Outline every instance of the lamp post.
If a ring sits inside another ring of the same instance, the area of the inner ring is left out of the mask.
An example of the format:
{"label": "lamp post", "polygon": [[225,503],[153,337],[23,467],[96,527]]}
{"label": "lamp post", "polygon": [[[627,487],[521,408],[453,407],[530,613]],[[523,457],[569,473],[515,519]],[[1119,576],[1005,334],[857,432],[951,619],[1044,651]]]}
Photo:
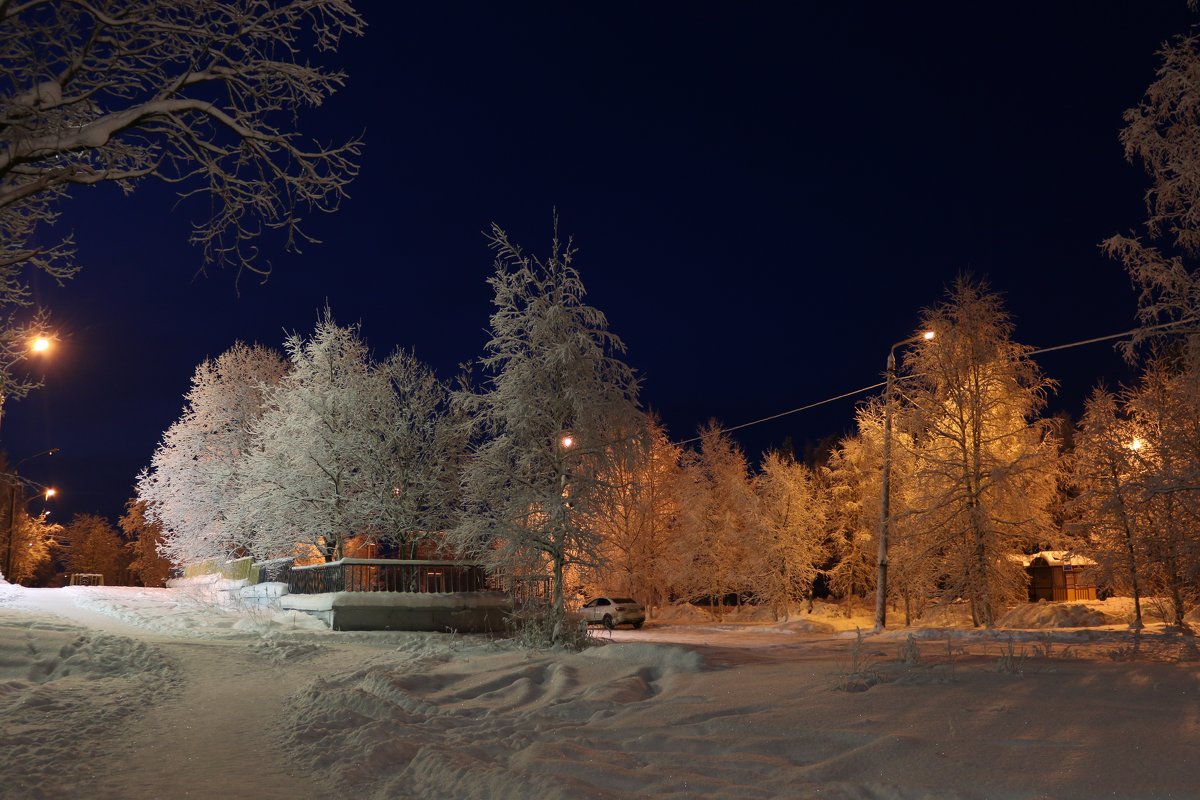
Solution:
{"label": "lamp post", "polygon": [[890,488],[892,413],[896,367],[895,352],[898,347],[922,341],[932,340],[936,334],[932,331],[927,331],[919,335],[896,342],[890,348],[886,363],[882,449],[880,520],[874,632],[882,632],[886,625],[887,578],[888,567],[888,541],[890,522]]}
{"label": "lamp post", "polygon": [[[53,455],[60,450],[55,447],[40,452],[19,461],[9,474],[11,480],[10,493],[10,506],[8,538],[4,570],[4,574],[6,578],[12,574],[12,563],[16,530],[16,511],[18,504],[18,495],[19,487],[24,484],[36,485],[19,477],[18,472],[19,467],[30,460],[45,455]],[[38,486],[40,493],[44,491],[44,499],[47,500],[56,494],[56,489]],[[32,501],[33,496],[24,502]]]}

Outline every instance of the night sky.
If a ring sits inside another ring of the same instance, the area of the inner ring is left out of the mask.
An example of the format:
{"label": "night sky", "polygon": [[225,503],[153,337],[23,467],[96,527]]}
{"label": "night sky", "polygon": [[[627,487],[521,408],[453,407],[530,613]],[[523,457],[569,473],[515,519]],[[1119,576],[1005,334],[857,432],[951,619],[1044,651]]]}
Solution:
{"label": "night sky", "polygon": [[[80,192],[65,206],[61,229],[75,231],[84,271],[64,289],[39,283],[38,299],[52,310],[61,341],[40,391],[5,408],[0,443],[14,462],[53,446],[62,452],[26,462],[21,474],[60,487],[53,518],[94,511],[115,519],[164,430],[178,417],[194,367],[239,340],[279,346],[286,331],[309,331],[327,300],[340,323],[359,322],[378,357],[405,345],[447,378],[480,353],[488,335],[491,259],[482,232],[495,220],[530,252],[547,252],[554,208],[579,247],[577,263],[590,296],[629,347],[628,360],[644,378],[643,401],[662,415],[675,439],[689,438],[711,416],[733,426],[879,381],[890,344],[911,334],[921,308],[939,302],[948,283],[965,271],[989,279],[1015,317],[1017,340],[1040,348],[1133,328],[1136,297],[1122,268],[1099,253],[1098,242],[1141,221],[1145,175],[1125,161],[1117,138],[1123,110],[1136,103],[1154,74],[1158,44],[1195,22],[1182,0],[1124,2],[728,4],[620,4],[362,3],[369,33],[345,45],[337,59],[350,74],[347,88],[303,119],[304,130],[325,141],[365,135],[362,172],[340,214],[312,219],[308,228],[324,242],[298,256],[272,253],[274,273],[265,285],[221,271],[197,277],[201,254],[186,243],[193,206],[175,207],[169,189],[149,184],[127,199],[111,186]],[[1050,408],[1075,413],[1096,381],[1127,382],[1130,372],[1108,344],[1045,355],[1039,362],[1062,385]],[[797,447],[852,427],[854,400],[845,400],[736,433],[752,459],[791,436]]]}

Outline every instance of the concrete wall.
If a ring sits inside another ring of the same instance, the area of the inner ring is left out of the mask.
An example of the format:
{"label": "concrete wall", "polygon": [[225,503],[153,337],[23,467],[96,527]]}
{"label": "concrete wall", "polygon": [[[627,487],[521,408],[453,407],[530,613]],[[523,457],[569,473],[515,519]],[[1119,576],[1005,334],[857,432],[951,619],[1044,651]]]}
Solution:
{"label": "concrete wall", "polygon": [[289,594],[279,598],[280,608],[304,611],[323,620],[335,630],[384,630],[490,632],[504,630],[506,616],[511,610],[511,602],[506,594],[495,592],[432,593],[370,592],[340,592],[309,595]]}

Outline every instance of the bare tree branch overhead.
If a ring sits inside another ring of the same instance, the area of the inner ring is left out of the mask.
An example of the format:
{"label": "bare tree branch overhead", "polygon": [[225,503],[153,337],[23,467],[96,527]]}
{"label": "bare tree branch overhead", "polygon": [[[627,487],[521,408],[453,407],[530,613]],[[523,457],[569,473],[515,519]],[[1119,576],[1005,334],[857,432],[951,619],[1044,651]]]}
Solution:
{"label": "bare tree branch overhead", "polygon": [[346,73],[313,64],[310,56],[336,51],[344,37],[361,35],[366,23],[347,0],[0,0],[0,300],[28,304],[30,272],[38,270],[60,281],[78,271],[72,236],[47,230],[59,219],[61,204],[73,187],[115,182],[127,195],[149,177],[177,186],[180,197],[208,196],[208,218],[195,223],[189,240],[203,251],[201,270],[214,265],[265,277],[271,270],[257,239],[268,232],[279,232],[288,251],[314,240],[300,228],[305,214],[336,211],[357,171],[361,139],[334,144],[311,141],[299,131],[301,109],[318,106],[346,82]]}

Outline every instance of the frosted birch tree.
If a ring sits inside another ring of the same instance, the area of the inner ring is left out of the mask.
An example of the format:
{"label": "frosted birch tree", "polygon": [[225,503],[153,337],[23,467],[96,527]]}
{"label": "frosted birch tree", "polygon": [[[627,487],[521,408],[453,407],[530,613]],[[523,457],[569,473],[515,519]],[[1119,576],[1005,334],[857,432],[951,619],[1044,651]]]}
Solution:
{"label": "frosted birch tree", "polygon": [[[1192,33],[1174,38],[1160,47],[1160,67],[1139,104],[1126,111],[1121,137],[1127,159],[1142,163],[1152,182],[1145,195],[1146,217],[1139,232],[1110,237],[1102,246],[1123,263],[1140,292],[1138,313],[1144,329],[1134,343],[1151,337],[1183,335],[1181,342],[1157,345],[1155,358],[1126,406],[1137,423],[1148,427],[1147,441],[1158,438],[1153,447],[1135,455],[1146,469],[1147,490],[1143,511],[1151,518],[1146,530],[1157,535],[1147,540],[1147,579],[1170,596],[1176,624],[1183,628],[1183,607],[1197,599],[1192,594],[1196,579],[1187,549],[1178,538],[1179,525],[1194,527],[1194,488],[1200,485],[1200,451],[1195,446],[1187,410],[1189,399],[1200,394],[1200,195],[1200,37]],[[1172,430],[1159,424],[1168,419],[1185,427]],[[1160,356],[1171,354],[1170,365]]]}
{"label": "frosted birch tree", "polygon": [[338,326],[327,308],[310,336],[291,335],[286,341],[290,371],[267,396],[264,413],[252,427],[252,445],[240,465],[238,480],[240,493],[235,523],[248,537],[248,547],[256,556],[271,557],[294,554],[313,547],[327,560],[342,558],[347,540],[358,535],[369,541],[390,540],[403,547],[414,544],[414,538],[426,535],[438,512],[426,463],[435,438],[432,418],[446,393],[429,370],[408,354],[398,353],[383,365],[375,364],[356,326]]}
{"label": "frosted birch tree", "polygon": [[319,66],[311,55],[335,52],[344,37],[362,35],[365,24],[348,0],[284,0],[248,3],[237,0],[30,0],[0,3],[0,302],[27,296],[26,271],[37,270],[61,280],[76,272],[75,245],[69,234],[55,240],[46,229],[58,222],[61,204],[76,187],[112,183],[128,194],[149,179],[176,187],[181,198],[198,197],[209,218],[195,223],[190,240],[202,250],[203,263],[266,275],[268,268],[255,241],[266,232],[277,232],[290,250],[310,240],[299,227],[303,213],[335,211],[357,171],[358,138],[338,145],[307,142],[297,128],[300,110],[319,106],[347,80],[344,72]]}
{"label": "frosted birch tree", "polygon": [[378,501],[376,509],[365,511],[377,517],[378,540],[396,546],[403,558],[416,558],[416,548],[424,541],[438,539],[457,522],[461,494],[460,479],[466,444],[462,425],[453,420],[448,387],[436,377],[432,369],[407,351],[397,350],[383,363],[374,367],[372,378],[379,382],[375,393],[378,405],[371,413],[379,415],[375,427],[379,446],[363,448],[363,474],[390,490],[390,495],[372,492],[369,496]]}
{"label": "frosted birch tree", "polygon": [[637,406],[638,383],[631,368],[621,359],[625,344],[609,329],[605,314],[585,302],[585,289],[575,265],[573,244],[558,240],[557,225],[548,259],[526,255],[497,225],[492,227],[490,243],[495,253],[494,272],[489,282],[495,293],[489,340],[481,364],[486,380],[477,392],[460,391],[456,397],[471,413],[478,437],[464,473],[465,515],[450,537],[461,553],[481,560],[490,570],[513,574],[538,564],[549,573],[551,594],[550,627],[555,639],[564,635],[558,623],[565,611],[564,570],[574,565],[585,571],[600,567],[603,534],[586,524],[613,488],[607,480],[617,473],[612,465],[637,461],[644,423]]}
{"label": "frosted birch tree", "polygon": [[1134,619],[1130,628],[1142,629],[1142,595],[1144,583],[1145,517],[1140,507],[1140,500],[1137,452],[1145,446],[1146,438],[1124,411],[1117,397],[1103,388],[1096,388],[1088,400],[1075,437],[1075,446],[1070,458],[1073,483],[1079,493],[1070,501],[1068,512],[1073,524],[1082,530],[1082,549],[1097,562],[1115,587],[1130,591],[1134,604]]}
{"label": "frosted birch tree", "polygon": [[747,557],[748,587],[760,602],[770,605],[777,619],[788,616],[790,608],[803,602],[812,610],[813,585],[829,555],[826,527],[828,502],[815,474],[806,466],[775,451],[766,456],[754,481],[755,499],[755,528]]}
{"label": "frosted birch tree", "polygon": [[1053,384],[1028,356],[1029,348],[1012,341],[1013,326],[998,296],[982,283],[962,278],[948,291],[946,301],[923,312],[919,330],[936,330],[936,339],[911,351],[904,363],[903,400],[898,427],[910,434],[919,464],[915,476],[914,521],[925,540],[923,550],[941,563],[939,583],[948,595],[968,598],[976,624],[992,627],[999,603],[1024,597],[1028,580],[1019,564],[1008,557],[1046,538],[1055,529],[1050,514],[1060,468],[1056,442],[1049,425],[1037,417]]}
{"label": "frosted birch tree", "polygon": [[175,564],[188,564],[207,559],[227,559],[247,547],[249,542],[231,521],[236,514],[240,491],[236,479],[240,463],[249,449],[254,425],[264,411],[266,394],[284,375],[285,365],[278,353],[271,349],[239,342],[216,358],[203,361],[193,375],[182,416],[168,428],[152,457],[150,467],[137,477],[137,499],[144,503],[147,520],[162,527],[160,552]]}
{"label": "frosted birch tree", "polygon": [[1142,444],[1133,454],[1141,514],[1145,516],[1144,535],[1139,539],[1145,553],[1146,577],[1150,589],[1168,598],[1174,625],[1186,633],[1185,613],[1200,601],[1200,543],[1195,535],[1200,525],[1200,482],[1196,478],[1197,459],[1200,455],[1200,399],[1193,390],[1194,378],[1180,368],[1180,360],[1159,357],[1148,364],[1137,386],[1128,394],[1127,407],[1137,427]]}
{"label": "frosted birch tree", "polygon": [[755,502],[747,460],[740,448],[713,420],[700,429],[700,450],[685,454],[679,497],[680,509],[675,540],[675,564],[677,571],[671,584],[676,594],[690,601],[704,600],[710,603],[717,617],[723,616],[726,594],[740,598],[750,587],[752,569],[747,565],[754,527]]}
{"label": "frosted birch tree", "polygon": [[651,414],[647,422],[642,448],[636,463],[620,458],[609,463],[612,474],[605,475],[600,487],[605,496],[596,503],[586,525],[602,535],[602,562],[606,567],[586,582],[594,595],[609,592],[632,597],[643,603],[650,615],[667,599],[672,563],[675,558],[672,536],[674,521],[679,515],[680,503],[677,494],[681,449],[670,442],[665,427]]}

